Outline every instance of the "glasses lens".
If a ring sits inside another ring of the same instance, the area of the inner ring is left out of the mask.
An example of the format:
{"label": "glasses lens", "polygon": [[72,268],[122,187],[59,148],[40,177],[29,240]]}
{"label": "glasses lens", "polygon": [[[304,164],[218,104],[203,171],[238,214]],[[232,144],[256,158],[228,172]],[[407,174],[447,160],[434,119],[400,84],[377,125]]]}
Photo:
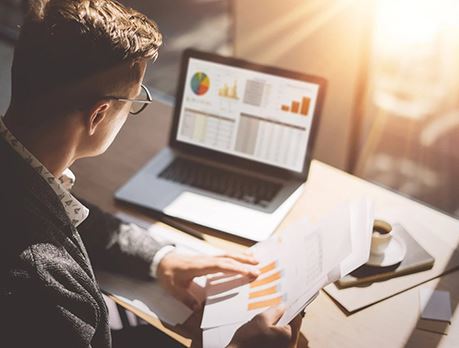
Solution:
{"label": "glasses lens", "polygon": [[[131,106],[130,113],[136,114],[143,110],[145,107],[145,103],[139,102],[132,102]],[[136,99],[140,100],[138,101],[149,100],[148,95],[144,88],[141,88],[141,91],[139,95]]]}
{"label": "glasses lens", "polygon": [[142,100],[149,100],[147,92],[144,86],[143,85],[140,89],[140,93],[137,99]]}
{"label": "glasses lens", "polygon": [[145,104],[140,102],[132,102],[130,110],[130,113],[135,114],[139,113],[143,109]]}

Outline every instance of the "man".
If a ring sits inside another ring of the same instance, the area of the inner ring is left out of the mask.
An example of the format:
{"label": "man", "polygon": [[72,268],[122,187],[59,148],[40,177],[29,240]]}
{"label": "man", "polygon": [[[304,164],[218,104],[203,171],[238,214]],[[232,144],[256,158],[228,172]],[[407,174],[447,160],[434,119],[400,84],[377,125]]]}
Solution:
{"label": "man", "polygon": [[[144,88],[141,84],[148,60],[156,58],[162,39],[156,24],[141,14],[114,1],[106,0],[31,0],[31,9],[25,20],[15,52],[12,70],[12,98],[7,114],[0,121],[0,227],[3,240],[0,247],[0,304],[2,321],[0,338],[2,347],[112,347],[106,306],[94,276],[92,266],[102,267],[143,277],[157,278],[162,285],[191,308],[197,309],[200,305],[187,289],[194,277],[217,272],[239,273],[254,279],[258,274],[254,267],[258,263],[249,255],[229,255],[218,257],[201,256],[197,258],[181,255],[172,246],[161,244],[137,226],[125,224],[88,203],[79,201],[68,192],[75,179],[68,169],[77,159],[99,155],[108,148],[130,114],[140,112],[147,103],[141,98]],[[298,332],[298,320],[295,327],[274,327],[283,310],[274,307],[248,323],[237,332],[229,347],[288,347]],[[155,346],[166,347],[164,339],[159,336]],[[143,342],[130,341],[128,346],[137,347]]]}

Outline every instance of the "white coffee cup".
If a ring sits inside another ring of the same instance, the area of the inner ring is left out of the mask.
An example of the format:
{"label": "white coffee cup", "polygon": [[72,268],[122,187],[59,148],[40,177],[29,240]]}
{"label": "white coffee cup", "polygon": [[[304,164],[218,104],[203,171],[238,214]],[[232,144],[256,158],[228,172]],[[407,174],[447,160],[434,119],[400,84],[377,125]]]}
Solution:
{"label": "white coffee cup", "polygon": [[376,219],[374,222],[373,229],[371,244],[371,254],[376,255],[382,255],[389,244],[393,236],[391,232],[392,232],[392,228],[391,224],[385,221]]}

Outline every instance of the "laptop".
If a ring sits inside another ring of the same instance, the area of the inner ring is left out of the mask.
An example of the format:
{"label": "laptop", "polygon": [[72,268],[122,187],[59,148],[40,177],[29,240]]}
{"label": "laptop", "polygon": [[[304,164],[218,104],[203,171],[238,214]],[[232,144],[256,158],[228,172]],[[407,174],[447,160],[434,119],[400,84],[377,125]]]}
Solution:
{"label": "laptop", "polygon": [[254,241],[262,241],[269,237],[287,214],[301,194],[308,175],[312,151],[325,91],[325,82],[322,78],[252,63],[247,61],[189,49],[183,55],[173,122],[168,146],[153,158],[123,186],[115,194],[117,199],[155,210],[168,216],[184,220]]}

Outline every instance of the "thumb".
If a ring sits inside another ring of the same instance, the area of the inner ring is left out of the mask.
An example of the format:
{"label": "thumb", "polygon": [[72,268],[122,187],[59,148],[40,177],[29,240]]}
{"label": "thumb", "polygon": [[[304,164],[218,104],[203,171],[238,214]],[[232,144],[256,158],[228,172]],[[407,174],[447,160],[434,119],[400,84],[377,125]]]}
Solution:
{"label": "thumb", "polygon": [[283,305],[277,305],[279,306],[274,306],[269,308],[261,314],[261,315],[267,323],[267,324],[272,325],[276,324],[285,312],[285,309]]}
{"label": "thumb", "polygon": [[302,323],[302,319],[303,319],[301,315],[297,315],[289,324],[290,328],[291,326],[292,338],[292,343],[291,347],[297,347],[298,339],[299,339],[299,335]]}

